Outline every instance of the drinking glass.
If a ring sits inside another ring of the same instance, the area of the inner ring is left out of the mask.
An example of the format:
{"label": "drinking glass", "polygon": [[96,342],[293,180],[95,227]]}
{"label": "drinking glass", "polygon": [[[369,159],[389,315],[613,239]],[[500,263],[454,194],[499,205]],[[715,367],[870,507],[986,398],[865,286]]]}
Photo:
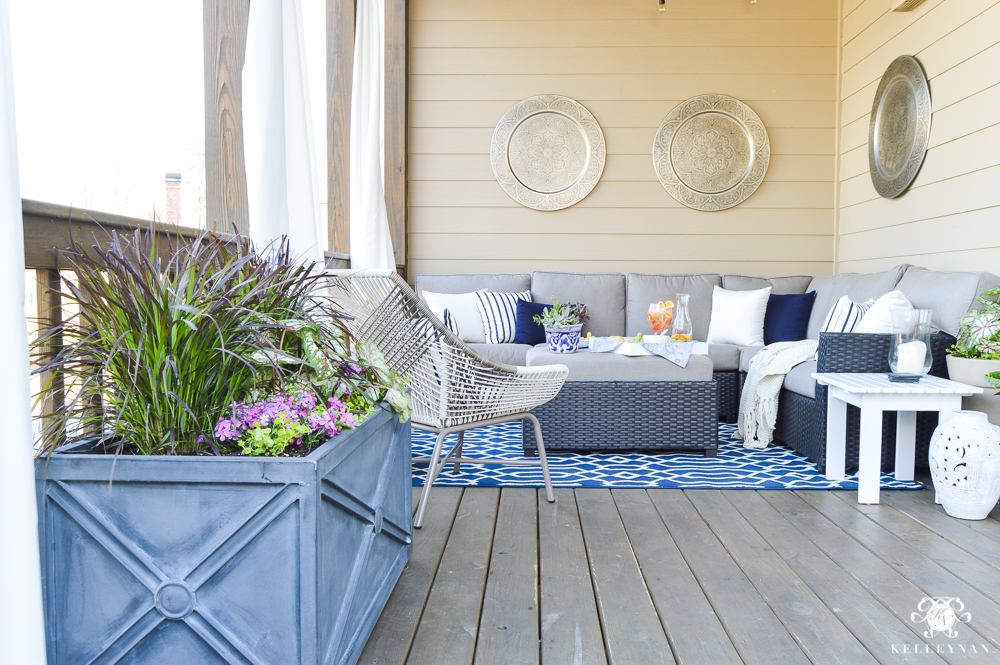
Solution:
{"label": "drinking glass", "polygon": [[661,301],[649,305],[647,316],[648,323],[654,334],[658,334],[669,329],[673,320],[674,303],[671,301]]}

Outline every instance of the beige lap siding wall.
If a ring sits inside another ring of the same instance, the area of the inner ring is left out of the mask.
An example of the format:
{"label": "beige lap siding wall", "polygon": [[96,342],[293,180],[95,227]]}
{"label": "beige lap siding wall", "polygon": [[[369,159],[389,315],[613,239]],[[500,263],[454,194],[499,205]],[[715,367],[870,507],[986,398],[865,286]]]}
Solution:
{"label": "beige lap siding wall", "polygon": [[[887,0],[843,1],[842,122],[840,153],[839,270],[876,271],[904,262],[940,269],[997,271],[1000,264],[1000,6],[996,0],[927,0],[911,13],[889,13]],[[929,79],[934,112],[928,154],[911,190],[897,201],[878,198],[868,173],[868,137],[870,110],[879,79],[890,62],[900,54],[913,54],[920,60]]]}
{"label": "beige lap siding wall", "polygon": [[[410,0],[408,143],[408,274],[528,272],[532,270],[743,273],[752,275],[831,274],[833,267],[839,8],[838,0],[767,0],[752,6],[748,0],[667,0],[668,11],[660,14],[655,0]],[[767,177],[754,195],[737,208],[711,214],[690,210],[673,200],[660,185],[652,168],[651,147],[655,130],[667,112],[682,100],[703,93],[723,93],[743,100],[756,111],[768,128],[772,155]],[[602,180],[586,199],[564,211],[540,212],[522,207],[509,198],[494,180],[489,157],[490,137],[499,118],[517,101],[537,94],[560,94],[579,100],[596,116],[605,134],[608,156]]]}

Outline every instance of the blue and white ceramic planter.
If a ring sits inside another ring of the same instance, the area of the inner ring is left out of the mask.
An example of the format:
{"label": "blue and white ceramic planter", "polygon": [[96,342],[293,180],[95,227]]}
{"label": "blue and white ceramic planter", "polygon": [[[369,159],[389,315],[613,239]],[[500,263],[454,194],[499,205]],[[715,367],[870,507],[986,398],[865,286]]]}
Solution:
{"label": "blue and white ceramic planter", "polygon": [[552,352],[557,353],[570,353],[575,352],[579,344],[583,324],[572,326],[546,327],[545,332],[548,349]]}

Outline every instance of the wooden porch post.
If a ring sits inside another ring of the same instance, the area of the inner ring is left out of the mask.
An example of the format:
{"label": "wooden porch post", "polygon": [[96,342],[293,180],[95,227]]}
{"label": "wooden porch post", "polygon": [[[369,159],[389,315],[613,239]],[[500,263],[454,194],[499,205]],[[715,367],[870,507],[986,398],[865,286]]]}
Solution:
{"label": "wooden porch post", "polygon": [[[328,166],[328,203],[330,252],[350,254],[350,124],[355,26],[355,0],[327,0]],[[405,265],[406,227],[406,149],[407,69],[406,46],[408,0],[385,0],[385,88],[384,93],[385,115],[385,196],[396,265]]]}
{"label": "wooden porch post", "polygon": [[206,125],[205,140],[207,227],[218,232],[246,232],[248,228],[247,186],[244,156],[242,107],[242,68],[244,63],[249,12],[249,0],[203,0],[204,14],[204,44]]}
{"label": "wooden porch post", "polygon": [[349,205],[350,183],[350,123],[355,32],[355,0],[327,0],[327,110],[329,251],[347,256],[350,252],[350,216]]}
{"label": "wooden porch post", "polygon": [[[39,336],[62,325],[62,305],[60,293],[61,285],[59,269],[36,269],[36,287],[37,311],[39,322]],[[41,408],[43,428],[50,428],[52,416],[63,407],[64,397],[63,375],[58,372],[44,372],[39,377],[43,388],[51,383],[51,390]],[[61,335],[52,338],[53,344],[39,351],[50,354],[61,345]],[[53,440],[61,439],[62,432],[52,431],[43,443],[47,445]],[[49,358],[44,358],[43,362],[48,362]]]}
{"label": "wooden porch post", "polygon": [[384,147],[385,194],[390,232],[397,266],[405,266],[406,254],[406,158],[407,96],[407,46],[408,0],[385,0],[385,132]]}

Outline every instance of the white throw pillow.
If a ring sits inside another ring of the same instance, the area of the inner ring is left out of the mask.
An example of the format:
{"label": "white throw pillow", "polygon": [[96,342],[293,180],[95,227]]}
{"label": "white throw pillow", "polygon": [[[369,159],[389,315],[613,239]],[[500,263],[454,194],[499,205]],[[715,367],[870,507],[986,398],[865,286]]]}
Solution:
{"label": "white throw pillow", "polygon": [[457,330],[461,339],[467,343],[485,343],[485,335],[476,292],[460,294],[444,294],[424,291],[423,295],[424,299],[432,313],[441,321],[445,322],[445,313],[447,309],[452,331]]}
{"label": "white throw pillow", "polygon": [[874,299],[870,299],[866,302],[862,303],[853,302],[849,296],[842,296],[830,310],[820,332],[854,332],[864,316],[874,303]]}
{"label": "white throw pillow", "polygon": [[710,324],[706,341],[710,344],[731,344],[741,346],[762,346],[764,342],[763,338],[764,320],[768,301],[772,287],[755,290],[743,291],[727,290],[714,285]]}
{"label": "white throw pillow", "polygon": [[521,300],[530,302],[531,298],[530,291],[515,293],[489,292],[475,292],[487,344],[511,343],[515,339],[517,302]]}
{"label": "white throw pillow", "polygon": [[906,310],[914,309],[911,303],[901,291],[897,290],[888,293],[878,298],[865,314],[854,331],[858,333],[870,333],[889,334],[893,333],[891,311],[899,309]]}

